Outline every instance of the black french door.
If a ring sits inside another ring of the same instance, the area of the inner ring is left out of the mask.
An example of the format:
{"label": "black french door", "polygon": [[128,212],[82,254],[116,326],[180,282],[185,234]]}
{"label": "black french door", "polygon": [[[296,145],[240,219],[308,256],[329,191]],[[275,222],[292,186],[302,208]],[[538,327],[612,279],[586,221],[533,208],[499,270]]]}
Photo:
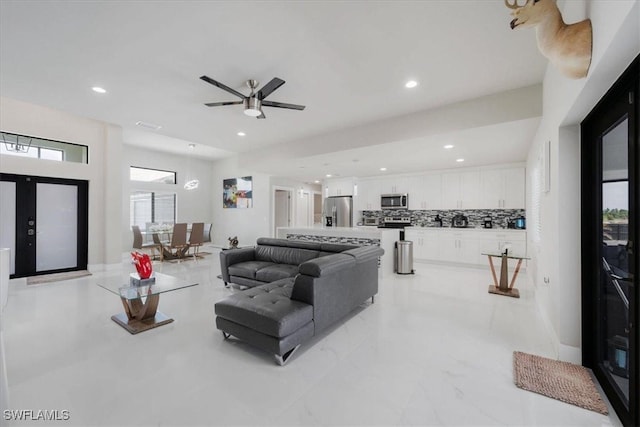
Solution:
{"label": "black french door", "polygon": [[583,364],[592,369],[620,419],[626,425],[640,425],[639,404],[639,344],[638,327],[640,307],[638,290],[640,259],[640,145],[639,135],[640,115],[640,57],[638,57],[590,113],[581,124],[582,224],[582,330]]}
{"label": "black french door", "polygon": [[88,230],[88,181],[80,180],[7,174],[2,173],[0,179],[0,246],[11,248],[10,278],[15,278],[67,271],[83,270],[87,268]]}

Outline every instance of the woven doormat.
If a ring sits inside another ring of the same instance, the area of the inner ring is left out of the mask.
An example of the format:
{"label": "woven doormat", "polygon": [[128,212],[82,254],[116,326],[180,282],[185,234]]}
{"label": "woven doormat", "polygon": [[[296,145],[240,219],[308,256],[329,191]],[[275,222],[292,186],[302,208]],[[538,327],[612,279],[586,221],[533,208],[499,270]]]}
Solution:
{"label": "woven doormat", "polygon": [[513,360],[514,380],[516,387],[537,393],[605,415],[608,414],[607,406],[602,399],[587,369],[582,366],[515,351]]}
{"label": "woven doormat", "polygon": [[84,270],[79,270],[81,271],[76,271],[50,274],[30,277],[27,278],[27,285],[31,285],[38,284],[54,282],[73,279],[77,278],[91,275],[90,271]]}

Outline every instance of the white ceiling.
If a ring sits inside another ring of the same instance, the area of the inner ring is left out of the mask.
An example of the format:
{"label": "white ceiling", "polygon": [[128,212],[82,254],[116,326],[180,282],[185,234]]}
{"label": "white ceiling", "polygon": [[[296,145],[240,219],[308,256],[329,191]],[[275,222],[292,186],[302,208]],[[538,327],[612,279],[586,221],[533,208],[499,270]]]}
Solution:
{"label": "white ceiling", "polygon": [[[423,1],[336,1],[264,2],[212,1],[61,2],[45,1],[0,1],[0,95],[42,105],[123,126],[126,143],[183,153],[189,141],[198,144],[196,155],[218,158],[374,122],[541,82],[547,61],[538,53],[533,31],[511,31],[509,11],[500,0]],[[264,84],[277,75],[287,82],[267,99],[306,105],[304,112],[265,107],[266,120],[253,119],[242,114],[241,106],[207,108],[202,103],[236,99],[231,95],[198,79],[203,73],[245,94],[244,80],[254,78]],[[414,167],[423,158],[425,168],[442,168],[437,142],[395,141],[396,146],[355,149],[361,167],[385,164]],[[462,131],[458,138],[474,141],[479,151],[470,150],[469,157],[491,152],[518,151],[509,158],[523,160],[536,127],[527,120],[517,131],[511,124]],[[163,126],[153,133],[136,126],[138,120]],[[283,174],[276,162],[263,168],[275,174]],[[421,83],[414,90],[403,88],[409,78]],[[91,91],[92,86],[104,87],[109,92],[102,96]],[[330,153],[309,160],[327,161]],[[335,173],[348,174],[354,164]],[[237,131],[246,131],[246,137],[237,137]],[[469,164],[484,161],[468,157]]]}

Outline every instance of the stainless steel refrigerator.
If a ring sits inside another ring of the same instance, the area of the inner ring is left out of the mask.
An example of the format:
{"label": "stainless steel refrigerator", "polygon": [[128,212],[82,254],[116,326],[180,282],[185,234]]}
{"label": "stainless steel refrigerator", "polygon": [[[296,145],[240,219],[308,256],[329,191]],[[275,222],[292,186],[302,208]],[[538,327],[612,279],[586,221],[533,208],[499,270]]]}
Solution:
{"label": "stainless steel refrigerator", "polygon": [[335,197],[329,197],[324,199],[324,220],[325,226],[342,227],[353,227],[352,218],[352,196],[337,196]]}

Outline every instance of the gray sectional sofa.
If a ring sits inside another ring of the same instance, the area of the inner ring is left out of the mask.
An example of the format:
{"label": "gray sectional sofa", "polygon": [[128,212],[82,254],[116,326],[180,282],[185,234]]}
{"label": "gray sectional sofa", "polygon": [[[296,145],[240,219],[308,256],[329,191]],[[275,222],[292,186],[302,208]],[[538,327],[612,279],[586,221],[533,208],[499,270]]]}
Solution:
{"label": "gray sectional sofa", "polygon": [[[259,239],[256,247],[221,252],[224,279],[225,264],[228,271],[225,281],[231,281],[251,287],[215,303],[216,325],[226,338],[234,336],[274,355],[279,364],[283,365],[300,345],[344,317],[368,299],[373,300],[378,290],[378,259],[385,252],[377,246],[356,247],[344,245],[331,245],[276,239]],[[279,263],[284,259],[290,262],[302,260],[295,270],[291,268],[276,269],[272,264],[290,266],[295,264]],[[260,284],[268,276],[259,274],[266,267],[276,280]],[[278,278],[277,274],[284,274],[291,271],[295,272],[294,276]],[[314,257],[310,257],[312,251],[317,253]],[[257,249],[267,246],[272,249]],[[234,257],[231,252],[239,253]],[[237,269],[231,267],[240,264]]]}
{"label": "gray sectional sofa", "polygon": [[284,239],[264,238],[259,238],[255,247],[251,247],[222,251],[220,254],[221,274],[226,287],[230,283],[251,287],[273,282],[277,280],[295,276],[299,270],[299,265],[309,260],[323,256],[342,252],[346,250],[358,248],[358,246],[341,244],[310,242]]}

